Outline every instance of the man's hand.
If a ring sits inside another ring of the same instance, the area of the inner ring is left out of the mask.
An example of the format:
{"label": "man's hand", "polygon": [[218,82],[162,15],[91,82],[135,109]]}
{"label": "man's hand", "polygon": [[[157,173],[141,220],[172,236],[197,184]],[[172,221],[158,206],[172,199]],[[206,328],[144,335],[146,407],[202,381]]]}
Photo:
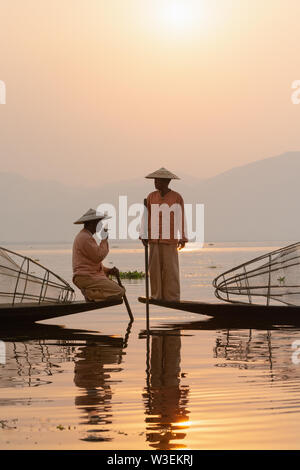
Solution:
{"label": "man's hand", "polygon": [[185,247],[186,241],[182,239],[180,241],[179,239],[177,246],[179,250],[183,249]]}
{"label": "man's hand", "polygon": [[142,242],[145,248],[146,247],[148,246],[148,239],[140,238],[140,239]]}
{"label": "man's hand", "polygon": [[118,276],[119,274],[119,269],[116,267],[112,267],[114,268],[109,269],[108,273],[109,275]]}
{"label": "man's hand", "polygon": [[103,228],[101,232],[103,233],[101,233],[102,237],[102,240],[107,240],[108,242],[108,230],[107,226]]}

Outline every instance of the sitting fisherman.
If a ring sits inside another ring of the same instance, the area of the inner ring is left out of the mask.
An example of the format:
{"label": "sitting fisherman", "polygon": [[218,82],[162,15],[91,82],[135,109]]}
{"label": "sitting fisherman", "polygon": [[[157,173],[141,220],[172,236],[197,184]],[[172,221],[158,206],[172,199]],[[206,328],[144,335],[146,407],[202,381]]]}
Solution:
{"label": "sitting fisherman", "polygon": [[97,226],[100,220],[104,220],[110,218],[105,215],[97,213],[94,209],[90,209],[79,219],[74,224],[84,224],[84,228],[78,233],[74,241],[73,246],[72,262],[73,266],[73,282],[81,291],[87,301],[96,301],[116,299],[121,299],[125,293],[125,289],[121,287],[115,282],[107,277],[109,275],[118,275],[119,271],[116,267],[110,268],[105,267],[102,263],[109,251],[109,247],[107,231],[104,231],[106,238],[101,241],[99,246],[93,236],[97,230]]}

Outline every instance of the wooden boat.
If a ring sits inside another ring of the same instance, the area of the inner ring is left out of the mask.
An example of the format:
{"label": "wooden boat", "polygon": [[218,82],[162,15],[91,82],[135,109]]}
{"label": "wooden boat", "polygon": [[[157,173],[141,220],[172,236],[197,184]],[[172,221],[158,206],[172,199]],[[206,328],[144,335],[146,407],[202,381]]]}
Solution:
{"label": "wooden boat", "polygon": [[75,301],[75,293],[73,288],[62,278],[37,262],[29,258],[4,248],[0,247],[0,319],[6,323],[15,321],[20,322],[33,322],[93,310],[100,309],[121,304],[124,300],[106,300],[97,302]]}
{"label": "wooden boat", "polygon": [[[281,321],[283,320],[288,322],[300,320],[300,306],[274,305],[268,305],[270,306],[256,304],[236,303],[229,303],[221,302],[209,303],[193,301],[169,301],[150,299],[149,304],[172,309],[200,314],[217,318],[236,319],[248,317],[249,318],[259,318],[272,321]],[[139,297],[139,302],[146,303],[146,297]]]}
{"label": "wooden boat", "polygon": [[[214,279],[213,284],[216,296],[221,302],[210,303],[191,301],[170,302],[161,300],[150,300],[150,304],[219,318],[234,319],[238,320],[242,318],[262,319],[272,322],[298,322],[300,317],[300,243],[296,243],[263,255],[222,273]],[[140,297],[141,302],[146,303],[146,298]]]}
{"label": "wooden boat", "polygon": [[0,304],[0,321],[9,322],[15,321],[32,322],[44,320],[88,311],[100,309],[108,307],[122,304],[124,300],[120,299],[121,300],[106,300],[97,302],[75,301],[68,303],[43,303],[39,304],[33,303],[25,303],[12,305],[8,304]]}

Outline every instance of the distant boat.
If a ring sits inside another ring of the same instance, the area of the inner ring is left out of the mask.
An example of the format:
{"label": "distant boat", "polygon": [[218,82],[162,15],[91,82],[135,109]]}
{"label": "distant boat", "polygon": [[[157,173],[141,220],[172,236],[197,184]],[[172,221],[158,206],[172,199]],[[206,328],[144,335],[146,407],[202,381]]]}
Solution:
{"label": "distant boat", "polygon": [[75,293],[73,288],[62,278],[37,262],[29,258],[2,247],[0,247],[0,319],[6,322],[19,321],[33,322],[77,313],[122,304],[123,300],[108,300],[96,302],[75,301]]}

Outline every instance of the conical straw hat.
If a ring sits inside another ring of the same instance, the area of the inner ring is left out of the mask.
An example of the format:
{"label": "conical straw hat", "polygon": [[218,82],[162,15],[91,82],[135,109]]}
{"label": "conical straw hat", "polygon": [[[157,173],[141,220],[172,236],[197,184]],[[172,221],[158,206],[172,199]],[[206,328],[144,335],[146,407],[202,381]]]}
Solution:
{"label": "conical straw hat", "polygon": [[179,179],[177,180],[181,179],[163,167],[158,170],[146,176],[145,178],[152,179],[158,178],[165,179]]}
{"label": "conical straw hat", "polygon": [[93,209],[89,209],[85,214],[76,221],[75,220],[74,224],[82,224],[89,221],[96,220],[100,220],[109,219],[112,217],[108,217],[106,213],[102,214]]}

